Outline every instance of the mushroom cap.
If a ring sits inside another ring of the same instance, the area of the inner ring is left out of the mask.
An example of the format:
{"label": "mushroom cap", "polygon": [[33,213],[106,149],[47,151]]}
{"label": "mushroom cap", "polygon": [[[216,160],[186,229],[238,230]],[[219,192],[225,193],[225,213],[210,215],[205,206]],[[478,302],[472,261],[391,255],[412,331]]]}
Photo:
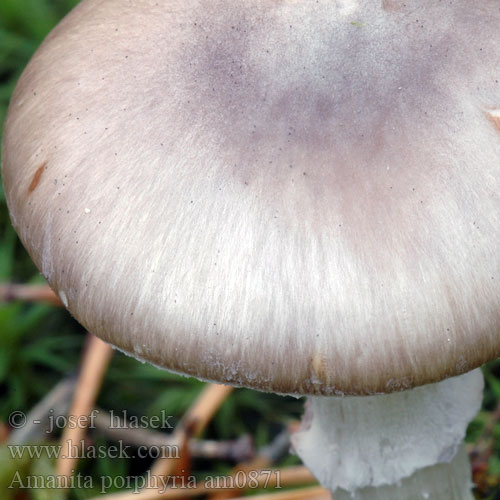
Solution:
{"label": "mushroom cap", "polygon": [[76,319],[89,330],[127,353],[168,369],[204,379],[282,393],[307,394],[368,394],[401,390],[465,372],[500,355],[500,5],[496,0],[440,2],[429,0],[210,1],[84,0],[47,38],[22,75],[11,102],[4,135],[3,178],[13,224],[34,261]]}

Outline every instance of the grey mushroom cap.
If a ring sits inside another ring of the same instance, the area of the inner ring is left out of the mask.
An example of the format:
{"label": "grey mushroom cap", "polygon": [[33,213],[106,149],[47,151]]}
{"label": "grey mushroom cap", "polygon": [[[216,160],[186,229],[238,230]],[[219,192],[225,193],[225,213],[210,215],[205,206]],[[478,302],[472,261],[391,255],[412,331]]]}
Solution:
{"label": "grey mushroom cap", "polygon": [[426,0],[215,1],[84,0],[47,38],[24,72],[12,98],[3,140],[3,179],[12,222],[39,269],[79,322],[92,332],[130,354],[171,370],[210,380],[283,393],[308,394],[368,394],[401,390],[460,374],[500,355],[500,4],[495,0],[441,2]]}

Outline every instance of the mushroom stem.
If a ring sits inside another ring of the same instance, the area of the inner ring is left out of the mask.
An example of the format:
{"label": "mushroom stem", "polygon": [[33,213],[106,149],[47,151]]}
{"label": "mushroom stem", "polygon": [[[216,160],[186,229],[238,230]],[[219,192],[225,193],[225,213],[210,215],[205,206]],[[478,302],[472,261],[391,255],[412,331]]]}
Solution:
{"label": "mushroom stem", "polygon": [[462,444],[468,424],[480,408],[484,383],[481,371],[475,370],[464,375],[414,389],[391,394],[360,397],[309,397],[301,430],[292,437],[295,450],[323,486],[335,493],[335,498],[401,500],[419,498],[446,500],[468,500],[473,498],[471,492],[470,466]]}
{"label": "mushroom stem", "polygon": [[414,500],[418,499],[427,500],[474,500],[471,490],[472,486],[469,460],[465,447],[461,446],[458,453],[451,462],[438,464],[418,470],[412,476],[403,479],[395,484],[376,487],[367,487],[359,489],[352,493],[339,489],[335,493],[335,500]]}

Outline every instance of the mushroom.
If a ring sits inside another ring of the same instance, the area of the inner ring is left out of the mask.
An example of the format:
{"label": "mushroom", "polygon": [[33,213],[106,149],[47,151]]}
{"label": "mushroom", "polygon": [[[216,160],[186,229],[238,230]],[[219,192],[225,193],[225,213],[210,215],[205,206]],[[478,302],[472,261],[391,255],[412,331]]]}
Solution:
{"label": "mushroom", "polygon": [[373,0],[264,1],[239,2],[83,0],[49,35],[24,72],[13,95],[3,140],[3,178],[12,221],[31,257],[66,306],[86,328],[128,354],[170,370],[208,380],[280,393],[311,396],[302,429],[295,437],[295,449],[326,487],[338,491],[335,498],[471,499],[469,466],[461,444],[467,424],[481,405],[482,377],[476,368],[500,354],[500,194],[500,10],[497,1]]}

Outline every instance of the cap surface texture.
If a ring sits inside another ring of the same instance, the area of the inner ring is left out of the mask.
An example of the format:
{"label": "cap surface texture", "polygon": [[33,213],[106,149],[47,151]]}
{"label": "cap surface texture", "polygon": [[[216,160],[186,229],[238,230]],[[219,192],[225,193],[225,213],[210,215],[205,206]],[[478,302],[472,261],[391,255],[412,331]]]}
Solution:
{"label": "cap surface texture", "polygon": [[397,391],[462,373],[500,355],[500,4],[496,0],[441,2],[426,0],[212,1],[84,0],[47,38],[22,75],[11,102],[3,142],[3,178],[12,221],[33,260],[78,321],[90,331],[132,355],[177,372],[226,383],[285,393],[308,394],[368,394]]}

